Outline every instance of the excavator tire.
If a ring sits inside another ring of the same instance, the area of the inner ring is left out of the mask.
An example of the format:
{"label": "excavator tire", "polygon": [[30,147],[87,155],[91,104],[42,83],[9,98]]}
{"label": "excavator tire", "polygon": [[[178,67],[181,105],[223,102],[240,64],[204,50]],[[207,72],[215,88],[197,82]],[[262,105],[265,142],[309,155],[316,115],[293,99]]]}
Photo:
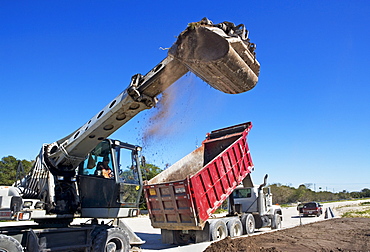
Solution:
{"label": "excavator tire", "polygon": [[3,252],[22,252],[24,251],[22,246],[17,240],[12,237],[5,235],[0,235],[0,251]]}
{"label": "excavator tire", "polygon": [[103,230],[99,233],[97,235],[93,241],[93,245],[92,250],[94,252],[128,252],[130,249],[129,238],[126,232],[123,230],[119,228],[108,228],[110,229]]}

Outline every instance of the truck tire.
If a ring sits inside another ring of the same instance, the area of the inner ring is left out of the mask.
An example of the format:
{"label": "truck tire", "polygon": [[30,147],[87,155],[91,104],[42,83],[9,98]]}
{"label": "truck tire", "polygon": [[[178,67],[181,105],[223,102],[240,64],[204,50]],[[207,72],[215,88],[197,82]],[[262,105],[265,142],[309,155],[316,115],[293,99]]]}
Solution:
{"label": "truck tire", "polygon": [[24,251],[22,246],[17,240],[12,237],[5,235],[0,235],[0,252],[22,252]]}
{"label": "truck tire", "polygon": [[277,213],[275,213],[271,220],[271,229],[280,229],[281,227],[281,218],[279,214]]}
{"label": "truck tire", "polygon": [[255,222],[254,218],[252,214],[243,214],[241,218],[241,220],[243,227],[243,233],[246,234],[253,234],[255,230]]}
{"label": "truck tire", "polygon": [[210,225],[210,240],[212,241],[221,240],[227,237],[228,236],[226,223],[222,220],[215,220],[217,221],[213,221]]}
{"label": "truck tire", "polygon": [[98,233],[93,241],[93,245],[92,250],[94,252],[128,252],[130,249],[129,237],[125,231],[119,228],[109,228],[109,229],[101,231],[102,232]]}
{"label": "truck tire", "polygon": [[243,226],[241,222],[238,218],[231,218],[227,223],[227,227],[229,236],[232,237],[237,237],[242,235],[243,233]]}

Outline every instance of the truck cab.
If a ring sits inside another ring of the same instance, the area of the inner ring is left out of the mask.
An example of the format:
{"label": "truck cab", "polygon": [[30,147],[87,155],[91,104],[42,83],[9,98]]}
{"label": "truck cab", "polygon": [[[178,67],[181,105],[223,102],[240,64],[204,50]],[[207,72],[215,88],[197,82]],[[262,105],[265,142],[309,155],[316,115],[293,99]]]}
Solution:
{"label": "truck cab", "polygon": [[276,229],[280,228],[282,219],[282,210],[280,206],[272,204],[272,194],[269,187],[265,187],[266,185],[267,175],[265,176],[264,183],[258,186],[255,186],[252,181],[250,174],[243,180],[243,183],[236,187],[236,188],[230,196],[228,201],[229,215],[244,214],[249,214],[253,215],[254,223],[254,228],[271,227],[272,229]]}

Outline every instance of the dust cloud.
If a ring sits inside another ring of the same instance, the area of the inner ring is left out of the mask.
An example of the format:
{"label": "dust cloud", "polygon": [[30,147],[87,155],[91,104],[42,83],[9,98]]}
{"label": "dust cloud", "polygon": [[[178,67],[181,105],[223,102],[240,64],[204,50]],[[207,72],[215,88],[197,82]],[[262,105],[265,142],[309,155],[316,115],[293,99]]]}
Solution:
{"label": "dust cloud", "polygon": [[138,139],[142,147],[144,152],[150,152],[151,156],[147,157],[149,162],[159,166],[159,162],[166,166],[169,165],[167,160],[159,160],[164,153],[168,154],[176,145],[176,141],[180,138],[181,133],[186,131],[193,124],[192,116],[189,110],[194,105],[198,91],[197,91],[196,86],[197,84],[195,74],[187,74],[167,89],[158,97],[159,101],[155,107],[149,110],[148,114],[144,120],[145,122],[141,128],[140,139]]}
{"label": "dust cloud", "polygon": [[[185,135],[189,135],[189,131],[201,127],[201,124],[207,123],[219,116],[219,112],[225,107],[224,103],[226,98],[224,93],[220,92],[199,79],[195,74],[189,72],[165,90],[162,94],[158,96],[159,101],[155,107],[146,111],[145,115],[139,123],[137,141],[143,148],[143,153],[146,157],[147,162],[163,168],[165,168],[174,163],[195,149],[199,147],[207,132],[214,129],[211,127],[205,130],[200,138],[194,135],[194,139],[184,139]],[[184,152],[180,153],[181,149]]]}

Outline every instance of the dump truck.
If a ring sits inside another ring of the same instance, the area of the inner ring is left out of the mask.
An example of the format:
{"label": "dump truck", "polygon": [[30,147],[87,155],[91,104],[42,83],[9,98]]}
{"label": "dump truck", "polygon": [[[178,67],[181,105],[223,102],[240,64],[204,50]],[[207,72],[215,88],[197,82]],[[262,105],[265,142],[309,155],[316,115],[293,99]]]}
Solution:
{"label": "dump truck", "polygon": [[[213,131],[208,134],[201,146],[144,184],[144,190],[152,226],[161,229],[162,242],[173,244],[194,243],[222,239],[229,235],[233,237],[253,233],[254,229],[269,226],[274,229],[280,226],[282,215],[281,207],[272,205],[271,193],[264,194],[263,189],[266,184],[266,176],[264,183],[257,188],[253,185],[250,175],[254,168],[247,140],[247,136],[252,126],[251,122],[237,125]],[[228,213],[226,217],[220,218],[211,218],[215,211],[228,199]]]}
{"label": "dump truck", "polygon": [[[54,142],[42,146],[29,173],[16,181],[13,186],[0,186],[0,219],[18,222],[16,227],[9,225],[0,227],[0,251],[127,251],[132,246],[139,246],[144,243],[124,222],[122,218],[136,216],[143,183],[140,168],[140,153],[142,147],[107,138],[142,111],[154,107],[158,101],[157,97],[176,81],[190,71],[215,88],[225,93],[234,94],[248,91],[257,84],[259,72],[259,64],[255,56],[255,44],[250,42],[245,26],[226,22],[215,24],[205,18],[199,22],[191,23],[178,37],[176,42],[172,45],[164,59],[145,75],[133,74],[129,86],[83,125],[69,135]],[[75,218],[89,218],[89,222],[79,225],[71,224]],[[32,220],[36,223],[31,226],[25,226],[20,223],[26,220]]]}

